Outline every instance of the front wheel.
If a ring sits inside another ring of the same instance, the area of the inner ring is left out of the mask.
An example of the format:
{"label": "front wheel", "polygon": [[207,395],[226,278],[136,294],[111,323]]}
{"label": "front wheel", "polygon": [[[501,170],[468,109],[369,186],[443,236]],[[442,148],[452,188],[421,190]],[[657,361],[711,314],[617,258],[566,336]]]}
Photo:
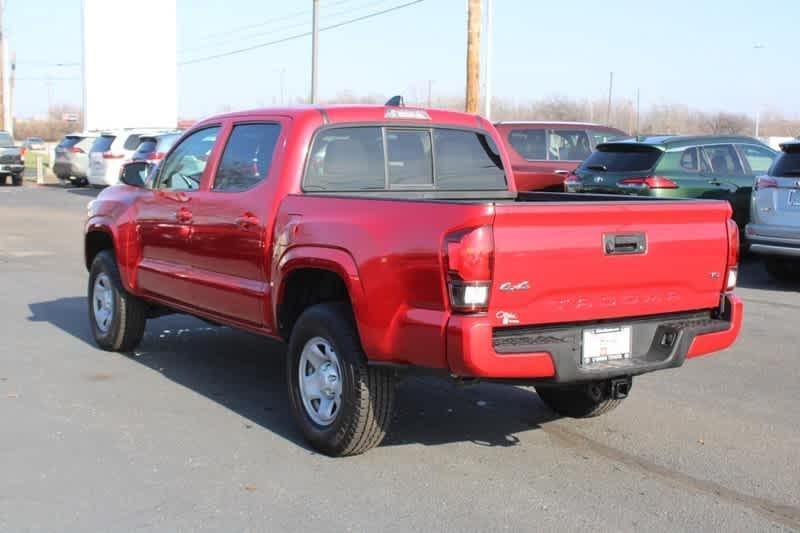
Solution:
{"label": "front wheel", "polygon": [[304,436],[313,447],[330,456],[336,457],[360,454],[380,444],[386,433],[391,420],[394,398],[394,382],[391,372],[367,365],[350,307],[343,303],[325,303],[310,307],[300,316],[292,332],[287,355],[287,380],[292,412]]}
{"label": "front wheel", "polygon": [[140,343],[144,333],[147,313],[146,303],[127,292],[122,284],[114,255],[107,249],[97,254],[92,263],[88,285],[88,309],[90,323],[95,340],[99,347],[107,351],[127,352],[133,349]]}
{"label": "front wheel", "polygon": [[560,415],[573,418],[588,418],[602,415],[619,406],[630,389],[630,380],[624,392],[624,396],[615,390],[615,383],[611,381],[600,381],[585,384],[562,386],[547,386],[537,387],[536,391],[542,401],[551,409]]}

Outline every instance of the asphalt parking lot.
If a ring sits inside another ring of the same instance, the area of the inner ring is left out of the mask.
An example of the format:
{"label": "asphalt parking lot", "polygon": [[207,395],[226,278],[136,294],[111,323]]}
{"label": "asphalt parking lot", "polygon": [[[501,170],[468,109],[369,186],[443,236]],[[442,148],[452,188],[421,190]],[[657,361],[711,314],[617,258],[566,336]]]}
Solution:
{"label": "asphalt parking lot", "polygon": [[603,417],[580,421],[555,418],[532,390],[484,384],[465,388],[427,379],[410,379],[399,386],[399,412],[385,444],[363,456],[333,460],[315,453],[303,442],[289,415],[283,370],[282,345],[180,315],[149,321],[144,344],[132,355],[108,354],[93,346],[86,314],[81,222],[94,191],[25,185],[21,188],[0,186],[0,354],[0,531],[233,530],[424,531],[553,530],[665,531],[686,530],[800,530],[800,347],[800,285],[782,286],[770,281],[757,260],[743,264],[739,293],[746,302],[746,321],[739,342],[727,352],[691,361],[681,368],[636,378],[631,396],[622,407]]}

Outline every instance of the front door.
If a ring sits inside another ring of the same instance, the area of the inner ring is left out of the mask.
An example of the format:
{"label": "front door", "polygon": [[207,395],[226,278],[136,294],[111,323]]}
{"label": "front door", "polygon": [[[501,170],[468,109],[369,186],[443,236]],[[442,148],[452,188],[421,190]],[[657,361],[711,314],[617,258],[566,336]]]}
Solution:
{"label": "front door", "polygon": [[255,326],[265,326],[264,310],[269,294],[268,274],[270,205],[276,180],[269,177],[274,150],[281,133],[281,123],[272,122],[233,124],[215,173],[207,190],[197,194],[193,200],[193,229],[190,241],[190,260],[194,278],[193,301],[198,308]]}
{"label": "front door", "polygon": [[136,223],[141,245],[141,259],[138,266],[137,283],[141,290],[164,299],[190,305],[192,297],[189,258],[189,242],[193,220],[193,200],[201,182],[208,158],[220,128],[212,127],[192,133],[172,151],[165,161],[152,186],[152,194],[146,195],[137,202]]}
{"label": "front door", "polygon": [[733,216],[739,227],[743,229],[749,217],[749,208],[752,179],[745,171],[738,153],[733,144],[720,144],[700,147],[702,168],[710,186],[718,188],[728,188],[733,192],[730,201],[734,212]]}

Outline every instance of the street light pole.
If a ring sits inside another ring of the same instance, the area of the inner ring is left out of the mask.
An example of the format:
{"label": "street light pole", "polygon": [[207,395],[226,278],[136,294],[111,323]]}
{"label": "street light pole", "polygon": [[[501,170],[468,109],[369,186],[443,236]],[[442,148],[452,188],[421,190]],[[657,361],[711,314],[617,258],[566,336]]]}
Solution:
{"label": "street light pole", "polygon": [[486,69],[485,74],[486,78],[485,87],[485,110],[484,115],[487,120],[491,120],[492,98],[492,51],[493,29],[493,11],[492,0],[486,0],[487,32],[486,39]]}
{"label": "street light pole", "polygon": [[[757,95],[758,100],[756,104],[756,108],[754,130],[754,137],[758,138],[760,133],[760,124],[761,102],[760,104],[761,96]],[[765,49],[767,45],[757,43],[752,46],[754,51]],[[757,56],[755,51],[753,56]],[[757,73],[760,69],[756,68]]]}

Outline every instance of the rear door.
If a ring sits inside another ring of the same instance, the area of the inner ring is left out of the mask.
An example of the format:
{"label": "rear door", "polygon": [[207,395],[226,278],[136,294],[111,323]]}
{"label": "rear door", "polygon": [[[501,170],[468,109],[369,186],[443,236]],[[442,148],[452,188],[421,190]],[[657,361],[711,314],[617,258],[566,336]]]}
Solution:
{"label": "rear door", "polygon": [[754,222],[784,228],[789,232],[784,235],[788,238],[798,238],[800,234],[800,147],[779,155],[769,173],[771,180],[767,180],[762,187],[758,188],[753,194]]}
{"label": "rear door", "polygon": [[101,134],[95,141],[90,149],[89,158],[89,176],[99,178],[104,177],[106,172],[106,163],[105,158],[111,154],[112,147],[116,138],[115,134]]}
{"label": "rear door", "polygon": [[749,203],[753,177],[747,173],[738,152],[733,144],[718,144],[701,146],[700,151],[702,172],[708,179],[709,188],[712,193],[716,190],[731,190],[729,199],[734,211],[733,216],[740,228],[744,228],[749,218]]}
{"label": "rear door", "polygon": [[281,132],[284,119],[267,122],[233,124],[208,189],[198,193],[192,198],[193,224],[189,258],[194,286],[192,290],[194,305],[213,313],[258,326],[265,324],[263,303],[269,301],[268,276],[270,251],[266,248],[271,229],[268,213],[278,179],[272,175],[279,166],[271,163]]}
{"label": "rear door", "polygon": [[707,309],[718,307],[726,268],[728,204],[720,202],[651,200],[616,202],[511,203],[497,205],[493,232],[495,253],[494,284],[490,301],[490,316],[504,319],[507,324],[533,324],[566,323]]}

